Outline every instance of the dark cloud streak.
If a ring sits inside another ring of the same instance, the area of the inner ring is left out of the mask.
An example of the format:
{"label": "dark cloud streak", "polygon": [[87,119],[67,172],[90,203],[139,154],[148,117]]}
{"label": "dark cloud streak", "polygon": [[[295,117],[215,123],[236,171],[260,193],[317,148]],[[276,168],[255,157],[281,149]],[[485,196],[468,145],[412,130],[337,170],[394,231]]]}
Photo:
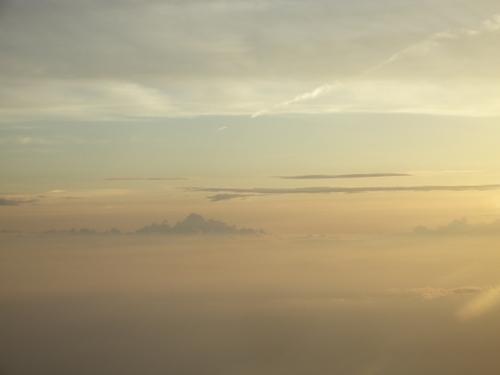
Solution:
{"label": "dark cloud streak", "polygon": [[255,196],[259,196],[262,194],[217,194],[215,195],[207,197],[212,201],[221,201],[233,199],[249,197]]}
{"label": "dark cloud streak", "polygon": [[18,206],[26,204],[33,204],[37,202],[37,200],[35,199],[26,200],[26,199],[5,198],[4,198],[0,198],[0,206]]}
{"label": "dark cloud streak", "polygon": [[362,187],[315,187],[293,188],[215,188],[193,187],[185,187],[185,191],[200,192],[223,193],[207,197],[213,201],[228,200],[241,197],[242,194],[255,195],[255,196],[268,195],[297,194],[318,194],[341,193],[351,194],[354,193],[380,192],[406,192],[410,191],[415,192],[448,191],[476,191],[499,190],[500,184],[489,184],[487,185],[451,185],[409,186]]}
{"label": "dark cloud streak", "polygon": [[109,181],[160,181],[181,180],[190,180],[194,178],[186,177],[151,177],[147,178],[135,177],[125,177],[121,178],[119,177],[117,178],[107,178],[104,180]]}
{"label": "dark cloud streak", "polygon": [[351,174],[329,175],[308,175],[286,176],[274,176],[272,177],[283,179],[336,179],[359,178],[366,178],[389,177],[414,176],[406,173],[371,173],[369,174]]}

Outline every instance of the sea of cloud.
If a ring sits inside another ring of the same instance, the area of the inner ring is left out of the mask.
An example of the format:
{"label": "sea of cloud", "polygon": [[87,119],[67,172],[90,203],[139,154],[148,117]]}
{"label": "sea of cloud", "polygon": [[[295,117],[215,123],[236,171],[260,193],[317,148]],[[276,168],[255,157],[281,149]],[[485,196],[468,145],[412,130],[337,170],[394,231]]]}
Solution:
{"label": "sea of cloud", "polygon": [[165,374],[333,374],[495,374],[499,366],[500,309],[497,242],[494,236],[476,236],[358,235],[347,238],[308,237],[283,239],[276,236],[164,236],[156,234],[79,236],[67,233],[47,234],[4,234],[0,235],[0,368],[3,374]]}

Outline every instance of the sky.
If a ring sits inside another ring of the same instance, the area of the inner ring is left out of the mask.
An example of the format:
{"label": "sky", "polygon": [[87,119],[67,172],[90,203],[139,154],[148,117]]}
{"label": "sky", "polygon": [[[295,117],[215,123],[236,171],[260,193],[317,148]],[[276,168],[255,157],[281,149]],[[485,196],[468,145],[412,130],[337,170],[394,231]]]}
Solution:
{"label": "sky", "polygon": [[[286,189],[328,187],[396,187],[397,194],[368,191],[357,193],[357,202],[385,203],[389,213],[383,223],[377,218],[359,231],[409,231],[417,224],[437,225],[465,216],[477,222],[494,219],[498,213],[497,187],[477,188],[473,186],[499,184],[498,104],[497,40],[500,34],[500,6],[494,1],[277,1],[21,1],[3,1],[0,6],[0,140],[1,144],[0,223],[4,231],[39,231],[96,225],[100,231],[116,227],[132,231],[154,220],[180,220],[192,211],[247,226],[267,226],[269,230],[291,235],[298,231],[305,212],[311,233],[358,231],[321,224],[330,219],[309,209],[311,200],[329,206],[352,204],[346,193],[288,195]],[[400,216],[401,202],[424,201],[421,215],[410,208]],[[255,194],[248,189],[279,188],[279,194]],[[438,186],[428,191],[398,191],[400,187]],[[359,175],[355,178],[279,178],[309,176]],[[448,207],[432,208],[441,200],[450,200]],[[463,191],[456,191],[455,186],[472,186]]]}
{"label": "sky", "polygon": [[[499,281],[493,269],[499,264],[494,251],[500,232],[500,71],[500,2],[491,0],[183,0],[0,0],[0,228],[3,320],[13,325],[0,324],[0,374],[30,374],[43,367],[47,373],[125,373],[117,364],[127,351],[142,353],[129,362],[130,373],[165,373],[160,353],[170,352],[180,374],[198,373],[203,366],[212,374],[338,373],[343,374],[454,374],[484,367],[484,374],[495,373],[498,325],[494,321]],[[37,356],[39,340],[48,340],[52,352]],[[92,350],[110,345],[108,362]],[[164,341],[157,333],[174,330],[172,341]],[[197,366],[186,360],[192,352],[201,360]],[[420,332],[419,313],[430,331]],[[108,337],[98,336],[100,326],[108,327]],[[57,360],[55,354],[66,346],[69,351]],[[327,359],[332,351],[346,360]],[[212,332],[211,324],[220,324],[222,332]],[[137,348],[150,338],[149,350]],[[417,356],[431,347],[434,355]],[[345,322],[345,330],[336,331],[338,322]],[[21,358],[28,356],[33,360],[23,366]],[[366,321],[366,335],[357,328]],[[125,349],[118,337],[129,339]],[[385,353],[376,351],[381,339]],[[144,311],[131,307],[144,302]],[[32,311],[45,311],[35,319]],[[358,367],[354,358],[363,354]]]}

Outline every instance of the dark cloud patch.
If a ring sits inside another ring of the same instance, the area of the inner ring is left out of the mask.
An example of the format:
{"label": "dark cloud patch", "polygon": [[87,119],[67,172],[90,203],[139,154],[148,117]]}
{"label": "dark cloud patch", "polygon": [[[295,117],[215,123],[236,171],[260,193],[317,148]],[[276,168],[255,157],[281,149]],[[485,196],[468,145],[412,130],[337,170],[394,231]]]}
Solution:
{"label": "dark cloud patch", "polygon": [[210,234],[221,235],[254,235],[267,234],[262,230],[256,230],[249,228],[244,228],[238,229],[235,225],[230,226],[224,222],[211,219],[206,220],[200,215],[192,213],[183,220],[178,222],[172,227],[165,220],[160,224],[153,223],[138,230],[134,233],[141,234],[149,234],[153,233],[166,234],[199,235],[206,235]]}
{"label": "dark cloud patch", "polygon": [[241,194],[250,194],[255,196],[270,195],[295,194],[317,194],[340,193],[356,193],[379,192],[420,192],[443,191],[479,191],[496,190],[500,189],[500,184],[490,184],[488,185],[475,185],[421,186],[396,186],[374,187],[315,187],[293,188],[216,188],[194,187],[185,187],[185,191],[222,193],[207,197],[213,201],[228,200],[241,197]]}
{"label": "dark cloud patch", "polygon": [[412,176],[411,174],[403,173],[372,173],[368,174],[351,174],[329,175],[307,175],[285,176],[272,176],[281,179],[337,179],[360,178],[366,178],[389,177],[393,177]]}
{"label": "dark cloud patch", "polygon": [[37,200],[35,199],[27,199],[7,198],[0,198],[0,206],[18,206],[26,204],[33,204],[37,202]]}
{"label": "dark cloud patch", "polygon": [[255,196],[259,196],[255,194],[217,194],[215,195],[207,197],[212,201],[214,202],[228,200],[240,198],[250,197]]}
{"label": "dark cloud patch", "polygon": [[470,234],[475,235],[500,235],[500,218],[490,223],[469,224],[465,217],[459,220],[457,219],[447,225],[438,227],[434,230],[421,225],[414,228],[414,234],[419,235],[466,235]]}
{"label": "dark cloud patch", "polygon": [[193,178],[188,177],[149,177],[145,178],[137,177],[119,177],[117,178],[107,178],[106,181],[160,181],[181,180],[189,180]]}

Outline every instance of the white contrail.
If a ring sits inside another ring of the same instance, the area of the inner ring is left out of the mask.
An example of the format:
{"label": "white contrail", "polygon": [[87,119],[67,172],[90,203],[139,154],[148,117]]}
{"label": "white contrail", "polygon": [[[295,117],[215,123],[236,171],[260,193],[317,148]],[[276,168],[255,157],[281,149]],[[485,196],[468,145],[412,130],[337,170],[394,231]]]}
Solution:
{"label": "white contrail", "polygon": [[[406,55],[423,55],[429,52],[431,48],[439,46],[440,40],[447,39],[454,39],[458,38],[462,35],[472,36],[487,31],[492,32],[500,30],[500,15],[496,15],[482,22],[483,28],[479,30],[462,29],[453,31],[448,30],[435,33],[420,41],[409,45],[395,53],[387,59],[364,71],[358,77],[362,77],[371,73],[393,62]],[[251,115],[251,119],[270,112],[275,109],[304,101],[311,100],[328,93],[334,89],[342,86],[342,83],[337,81],[332,84],[325,84],[316,88],[312,91],[296,96],[294,99],[279,103],[270,110],[262,110]]]}
{"label": "white contrail", "polygon": [[296,96],[294,99],[277,104],[275,107],[287,106],[288,105],[298,102],[310,100],[316,98],[329,92],[334,88],[340,85],[337,81],[334,85],[327,84],[321,85],[323,86],[318,87],[312,91]]}

